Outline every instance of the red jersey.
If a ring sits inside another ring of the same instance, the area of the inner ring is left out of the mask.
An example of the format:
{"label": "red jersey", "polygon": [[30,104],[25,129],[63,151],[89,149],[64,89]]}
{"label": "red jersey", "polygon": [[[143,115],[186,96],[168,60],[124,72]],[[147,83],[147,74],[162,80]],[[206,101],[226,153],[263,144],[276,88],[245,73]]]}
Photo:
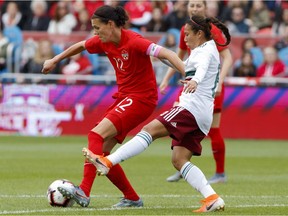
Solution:
{"label": "red jersey", "polygon": [[116,76],[116,80],[118,87],[118,93],[120,97],[130,96],[139,98],[143,101],[150,103],[156,104],[157,102],[158,96],[156,80],[152,65],[149,54],[147,54],[148,47],[153,43],[140,35],[130,30],[121,29],[121,40],[118,46],[111,42],[103,43],[97,35],[89,39],[85,43],[85,47],[89,53],[105,53],[109,59],[114,68]]}
{"label": "red jersey", "polygon": [[[228,47],[226,46],[221,46],[217,45],[217,43],[220,44],[224,44],[226,43],[226,39],[223,34],[221,30],[216,27],[215,25],[211,24],[211,33],[213,38],[216,43],[216,44],[218,52],[220,52]],[[188,50],[188,53],[190,53],[190,50],[187,46],[184,40],[185,35],[184,32],[184,25],[181,29],[180,35],[179,48],[181,48],[183,50]]]}

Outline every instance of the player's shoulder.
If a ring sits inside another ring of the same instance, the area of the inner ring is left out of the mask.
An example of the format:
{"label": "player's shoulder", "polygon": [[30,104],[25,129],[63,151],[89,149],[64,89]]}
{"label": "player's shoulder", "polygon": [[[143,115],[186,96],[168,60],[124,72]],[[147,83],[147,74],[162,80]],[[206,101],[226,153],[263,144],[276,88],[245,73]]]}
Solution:
{"label": "player's shoulder", "polygon": [[214,46],[216,49],[216,44],[214,40],[211,40],[207,41],[198,47],[199,49],[197,50],[205,51],[206,50],[210,50],[212,47],[214,50]]}
{"label": "player's shoulder", "polygon": [[140,34],[132,30],[128,29],[123,29],[122,32],[129,40],[133,39],[142,38],[144,37]]}

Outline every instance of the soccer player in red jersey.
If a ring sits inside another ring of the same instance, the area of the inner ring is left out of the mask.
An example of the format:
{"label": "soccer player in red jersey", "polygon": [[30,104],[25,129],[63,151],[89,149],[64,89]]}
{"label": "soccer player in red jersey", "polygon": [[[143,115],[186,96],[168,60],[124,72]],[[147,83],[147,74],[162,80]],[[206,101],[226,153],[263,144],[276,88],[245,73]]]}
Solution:
{"label": "soccer player in red jersey", "polygon": [[[214,102],[214,106],[213,119],[212,125],[208,135],[211,139],[211,143],[214,159],[216,163],[216,171],[214,176],[209,179],[209,183],[215,183],[226,182],[227,178],[225,174],[225,143],[220,131],[220,122],[221,118],[222,106],[224,98],[224,79],[228,73],[233,63],[232,56],[227,46],[221,46],[217,45],[218,50],[222,61],[221,66],[219,85],[217,90],[216,95]],[[187,7],[189,16],[197,15],[204,16],[207,9],[206,5],[208,5],[206,1],[193,0],[189,0]],[[182,59],[184,59],[185,55],[191,51],[187,46],[184,40],[184,27],[182,27],[180,35],[180,39],[178,52],[178,56]],[[211,34],[214,40],[219,44],[225,44],[225,38],[220,30],[216,26],[212,24]],[[165,93],[165,90],[168,85],[170,78],[174,75],[175,70],[169,69],[160,86],[161,93]],[[177,172],[173,175],[168,177],[167,180],[171,182],[180,180],[182,178],[181,173]],[[178,98],[176,102],[177,104]]]}
{"label": "soccer player in red jersey", "polygon": [[[108,155],[117,143],[122,143],[128,132],[147,119],[154,110],[157,103],[157,87],[156,80],[152,66],[150,56],[157,57],[163,60],[167,60],[184,75],[184,65],[174,52],[157,45],[134,32],[123,28],[128,18],[127,14],[121,6],[113,7],[106,5],[97,9],[92,16],[91,21],[95,36],[85,41],[79,42],[71,46],[55,57],[44,62],[42,73],[46,74],[50,71],[62,60],[76,54],[86,50],[90,53],[105,53],[113,66],[115,71],[118,88],[118,92],[112,96],[116,100],[107,110],[103,118],[88,134],[88,149],[98,155]],[[115,165],[106,177],[123,193],[124,197],[113,207],[139,207],[143,206],[143,202],[131,186],[120,165]],[[79,188],[77,185],[73,190],[63,187],[58,190],[66,197],[74,199],[78,204],[84,207],[88,207],[90,200],[90,194],[93,183],[96,176],[96,170],[95,166],[86,160],[84,166],[84,176]]]}

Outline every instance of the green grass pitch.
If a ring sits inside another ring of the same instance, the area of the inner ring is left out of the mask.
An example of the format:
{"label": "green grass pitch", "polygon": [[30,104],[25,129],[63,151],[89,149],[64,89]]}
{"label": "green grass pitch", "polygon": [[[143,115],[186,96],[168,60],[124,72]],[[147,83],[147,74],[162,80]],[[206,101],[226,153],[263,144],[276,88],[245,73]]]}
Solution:
{"label": "green grass pitch", "polygon": [[[0,215],[191,215],[193,209],[197,209],[200,205],[201,195],[182,180],[176,183],[169,183],[165,180],[168,175],[175,173],[170,161],[171,154],[170,145],[170,139],[166,138],[157,140],[142,154],[122,163],[124,169],[132,184],[144,201],[144,207],[119,210],[114,210],[109,207],[119,201],[121,194],[109,181],[106,177],[97,177],[93,187],[90,206],[86,209],[75,205],[71,208],[63,208],[51,207],[48,203],[46,197],[46,190],[50,183],[57,179],[66,178],[77,184],[81,182],[83,163],[84,159],[80,150],[87,145],[87,137],[57,137],[53,138],[8,136],[0,136]],[[288,142],[271,140],[226,140],[226,171],[229,181],[225,184],[212,185],[216,192],[222,196],[226,203],[226,207],[224,212],[209,213],[209,215],[288,215]],[[205,139],[202,144],[203,148],[203,156],[192,158],[192,162],[201,168],[208,179],[213,175],[215,168],[209,140]]]}

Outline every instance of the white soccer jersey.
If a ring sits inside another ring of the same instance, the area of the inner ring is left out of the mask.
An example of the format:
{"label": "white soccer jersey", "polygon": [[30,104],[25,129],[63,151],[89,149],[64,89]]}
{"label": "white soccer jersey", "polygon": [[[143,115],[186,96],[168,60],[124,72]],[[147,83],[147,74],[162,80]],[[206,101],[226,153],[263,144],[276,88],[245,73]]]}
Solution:
{"label": "white soccer jersey", "polygon": [[196,90],[194,93],[186,93],[182,92],[180,99],[179,106],[183,107],[193,114],[196,120],[199,127],[203,133],[207,135],[210,129],[212,123],[214,103],[214,98],[215,94],[218,84],[219,80],[220,60],[219,53],[216,47],[214,40],[210,40],[192,50],[190,55],[185,62],[185,73],[186,79],[191,78],[199,83]]}

